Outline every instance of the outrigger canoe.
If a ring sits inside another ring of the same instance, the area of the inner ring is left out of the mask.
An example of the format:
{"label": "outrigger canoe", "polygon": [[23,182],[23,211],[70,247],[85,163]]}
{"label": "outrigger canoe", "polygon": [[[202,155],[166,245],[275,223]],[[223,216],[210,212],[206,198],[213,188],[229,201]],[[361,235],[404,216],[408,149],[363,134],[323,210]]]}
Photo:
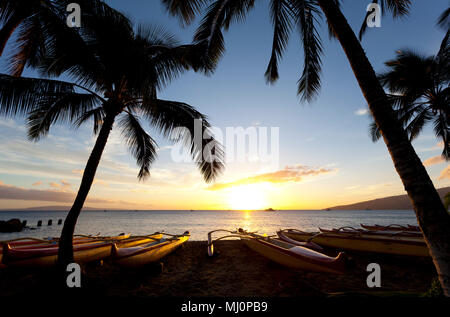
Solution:
{"label": "outrigger canoe", "polygon": [[324,251],[323,250],[323,248],[319,245],[313,242],[303,242],[292,239],[285,235],[283,231],[278,231],[277,234],[281,240],[292,244],[297,246],[301,246],[307,248],[320,252]]}
{"label": "outrigger canoe", "polygon": [[307,271],[322,272],[340,274],[344,273],[345,269],[346,257],[343,252],[339,253],[337,257],[331,257],[319,252],[307,248],[269,237],[249,232],[239,229],[238,231],[216,230],[208,233],[208,253],[211,257],[214,253],[213,242],[211,239],[211,234],[220,231],[230,233],[230,234],[215,240],[215,241],[230,237],[238,237],[251,249],[265,257],[284,266]]}
{"label": "outrigger canoe", "polygon": [[383,236],[400,236],[415,237],[421,241],[423,240],[423,236],[421,232],[412,231],[394,230],[380,230],[382,231],[374,230],[369,230],[350,227],[345,227],[329,229],[324,229],[319,227],[319,232],[330,233],[351,233],[368,235]]}
{"label": "outrigger canoe", "polygon": [[416,232],[420,232],[420,228],[417,226],[408,225],[404,226],[403,225],[393,224],[385,226],[377,225],[378,224],[372,225],[370,225],[360,224],[361,227],[367,230],[374,231],[403,231]]}
{"label": "outrigger canoe", "polygon": [[[46,238],[42,239],[32,238],[27,237],[25,238],[21,238],[5,241],[0,241],[0,268],[7,267],[2,263],[3,255],[3,246],[9,245],[9,249],[38,249],[51,248],[57,246],[59,238]],[[109,237],[87,236],[74,236],[73,241],[74,245],[94,242],[95,241],[99,241],[102,239],[112,239],[117,240],[126,239],[130,237],[130,235],[121,234],[121,235]]]}
{"label": "outrigger canoe", "polygon": [[[129,247],[135,246],[144,243],[157,240],[162,238],[162,233],[156,233],[148,236],[132,237],[128,236],[106,237],[96,237],[92,239],[89,237],[82,237],[74,239],[73,252],[74,250],[74,261],[77,263],[85,263],[98,260],[101,260],[110,256],[113,243],[117,243]],[[2,250],[3,257],[2,262],[4,265],[14,267],[48,267],[53,266],[57,263],[58,249],[58,243],[47,244],[44,239],[41,244],[29,244],[15,245],[14,242],[4,244]]]}
{"label": "outrigger canoe", "polygon": [[172,235],[164,234],[169,236],[168,238],[164,238],[144,244],[133,247],[124,246],[119,244],[113,244],[112,249],[112,260],[118,265],[123,267],[134,268],[140,267],[158,260],[172,252],[188,240],[191,234],[187,231],[181,235]]}
{"label": "outrigger canoe", "polygon": [[410,256],[420,256],[424,257],[429,256],[429,252],[427,246],[422,237],[408,236],[387,234],[383,235],[366,234],[358,231],[354,232],[305,232],[294,229],[286,229],[282,230],[285,235],[294,240],[305,242],[314,242],[322,246],[340,249],[344,249],[357,251]]}

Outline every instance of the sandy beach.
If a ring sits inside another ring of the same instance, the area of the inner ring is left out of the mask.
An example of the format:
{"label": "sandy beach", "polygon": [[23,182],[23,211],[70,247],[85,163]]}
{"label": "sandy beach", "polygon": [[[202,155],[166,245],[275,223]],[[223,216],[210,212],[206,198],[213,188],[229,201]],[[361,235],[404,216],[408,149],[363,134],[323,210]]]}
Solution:
{"label": "sandy beach", "polygon": [[[160,263],[133,270],[122,269],[106,260],[102,265],[91,263],[83,268],[84,272],[80,292],[86,295],[95,294],[100,295],[150,297],[162,296],[191,297],[284,297],[317,296],[322,297],[350,295],[369,296],[422,296],[430,287],[437,274],[430,258],[416,258],[347,252],[352,261],[351,266],[344,275],[305,272],[286,268],[270,261],[249,249],[240,241],[220,241],[214,244],[219,255],[209,259],[206,250],[207,241],[194,241],[187,243],[173,253],[162,259]],[[29,295],[44,292],[49,295],[56,293],[51,282],[54,272],[49,270],[40,270],[2,269],[0,273],[0,295]],[[366,284],[367,275],[366,268],[368,264],[373,262],[381,265],[381,289],[369,289]],[[327,255],[336,255],[336,251],[326,250]]]}

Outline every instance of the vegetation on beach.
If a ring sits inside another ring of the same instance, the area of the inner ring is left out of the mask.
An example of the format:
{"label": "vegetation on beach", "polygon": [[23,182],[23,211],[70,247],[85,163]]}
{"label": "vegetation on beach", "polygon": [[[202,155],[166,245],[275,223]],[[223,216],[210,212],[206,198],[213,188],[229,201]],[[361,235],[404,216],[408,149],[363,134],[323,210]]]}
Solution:
{"label": "vegetation on beach", "polygon": [[[184,23],[191,23],[209,2],[191,45],[180,45],[160,29],[134,28],[127,18],[101,1],[81,0],[83,8],[83,26],[78,29],[68,27],[65,23],[66,0],[4,0],[0,7],[0,19],[3,25],[0,34],[0,55],[15,29],[20,28],[9,75],[0,75],[0,115],[27,115],[30,139],[37,140],[46,135],[54,123],[68,123],[78,126],[93,119],[97,140],[87,163],[76,199],[66,219],[61,239],[60,257],[62,265],[72,260],[72,237],[78,216],[87,197],[111,130],[115,123],[122,129],[124,138],[140,168],[139,179],[145,178],[156,155],[156,143],[142,127],[139,116],[143,117],[168,137],[177,126],[185,126],[192,133],[195,119],[202,119],[202,130],[209,134],[209,125],[204,115],[184,103],[159,99],[157,93],[173,78],[190,69],[212,72],[225,49],[222,29],[228,29],[232,23],[242,20],[254,6],[255,0],[226,1],[186,0],[162,0],[169,12],[181,18]],[[311,101],[317,96],[320,88],[322,45],[318,30],[319,19],[324,16],[331,36],[339,41],[348,59],[374,120],[374,125],[386,144],[394,165],[413,204],[419,224],[431,253],[445,294],[450,296],[450,218],[426,170],[409,141],[424,124],[415,123],[408,132],[403,129],[404,121],[392,107],[392,100],[383,88],[384,82],[378,78],[357,37],[340,9],[339,0],[271,0],[270,9],[274,32],[271,56],[265,74],[267,82],[272,83],[278,79],[278,64],[286,48],[291,32],[299,30],[304,54],[303,72],[298,82],[298,92],[302,100]],[[198,165],[206,181],[212,181],[223,168],[221,147],[213,138],[215,160],[203,160]],[[410,9],[410,0],[384,0],[379,2],[383,9],[398,17],[407,15]],[[207,144],[194,144],[191,133],[177,136],[184,140],[194,158],[198,160]],[[26,66],[36,69],[43,77],[58,78],[62,75],[70,76],[72,82],[53,79],[19,77]],[[437,133],[448,143],[448,117],[438,119]],[[448,99],[440,93],[434,95],[442,107]],[[406,99],[417,101],[416,90]],[[420,106],[429,110],[430,103]],[[428,112],[424,112],[423,121],[429,116]]]}
{"label": "vegetation on beach", "polygon": [[[385,63],[389,70],[379,75],[379,80],[390,93],[389,97],[395,110],[411,141],[417,137],[427,123],[432,122],[435,134],[443,143],[442,157],[449,161],[450,157],[450,54],[450,30],[448,30],[440,46],[439,50],[435,56],[422,56],[410,49],[399,50],[395,59],[390,60]],[[372,138],[375,142],[381,138],[381,133],[376,124],[372,122],[370,130]]]}
{"label": "vegetation on beach", "polygon": [[[48,133],[51,126],[57,123],[67,123],[77,127],[93,120],[93,131],[97,138],[83,173],[82,179],[76,198],[66,218],[60,240],[59,257],[62,267],[73,261],[72,239],[78,217],[91,187],[107,141],[115,123],[121,131],[123,138],[140,167],[138,178],[143,180],[150,175],[150,167],[157,154],[157,146],[154,140],[144,129],[141,122],[142,118],[164,135],[176,141],[182,141],[190,152],[205,180],[211,182],[223,169],[223,149],[211,134],[206,117],[191,106],[182,102],[159,99],[158,94],[170,81],[189,69],[208,71],[208,63],[201,59],[196,45],[181,45],[168,33],[161,28],[153,28],[141,25],[135,28],[124,15],[95,0],[90,7],[86,4],[83,13],[83,26],[79,28],[69,28],[62,19],[47,21],[43,15],[37,23],[43,28],[43,39],[33,58],[25,60],[44,77],[70,76],[73,81],[42,78],[26,78],[0,74],[0,113],[7,116],[26,115],[30,140],[37,141]],[[200,123],[203,140],[194,143],[194,126],[196,121]],[[27,46],[35,37],[18,39],[17,52]],[[55,5],[55,16],[63,15]],[[184,126],[186,130],[175,130]]]}
{"label": "vegetation on beach", "polygon": [[[384,90],[360,42],[340,9],[340,0],[272,0],[269,7],[274,31],[271,57],[265,75],[268,82],[274,82],[278,77],[278,62],[283,54],[293,30],[299,30],[304,53],[304,62],[302,75],[298,82],[298,92],[302,99],[308,101],[314,98],[320,87],[320,78],[322,47],[317,27],[319,19],[324,16],[328,25],[330,37],[337,39],[341,44],[368,105],[371,114],[389,151],[396,170],[412,202],[420,226],[435,263],[445,295],[450,296],[450,233],[447,229],[450,225],[450,218],[426,170],[414,149],[397,115],[391,105],[390,99]],[[204,55],[219,58],[224,51],[223,29],[227,30],[233,22],[244,20],[249,11],[254,7],[255,0],[230,1],[162,0],[168,11],[173,15],[177,16],[185,23],[191,23],[196,16],[205,12],[194,37],[194,43],[201,44],[206,42]],[[410,12],[411,0],[385,0],[383,1],[373,1],[381,6],[383,12],[390,12],[395,17],[405,16]],[[360,34],[360,39],[365,30],[364,24]]]}

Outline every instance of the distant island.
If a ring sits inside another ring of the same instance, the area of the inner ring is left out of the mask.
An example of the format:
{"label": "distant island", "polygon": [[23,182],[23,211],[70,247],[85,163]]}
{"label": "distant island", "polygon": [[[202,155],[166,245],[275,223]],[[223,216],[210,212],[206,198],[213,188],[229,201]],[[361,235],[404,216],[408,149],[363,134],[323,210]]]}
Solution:
{"label": "distant island", "polygon": [[[41,206],[37,207],[22,208],[10,209],[0,209],[0,211],[67,211],[72,207],[70,206]],[[93,211],[104,210],[104,209],[85,206],[83,209],[85,211]]]}
{"label": "distant island", "polygon": [[[331,207],[326,208],[325,210],[406,210],[413,209],[413,207],[408,196],[406,195],[399,195],[395,196],[392,196],[371,200],[350,204]],[[442,201],[445,195],[450,192],[450,187],[445,187],[437,189],[438,193]]]}

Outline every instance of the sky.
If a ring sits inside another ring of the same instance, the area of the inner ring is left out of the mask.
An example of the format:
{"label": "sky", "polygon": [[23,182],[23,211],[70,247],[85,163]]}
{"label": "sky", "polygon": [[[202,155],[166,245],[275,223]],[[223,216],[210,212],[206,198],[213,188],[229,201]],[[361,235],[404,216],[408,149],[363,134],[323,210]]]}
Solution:
{"label": "sky", "polygon": [[[303,103],[297,95],[297,82],[301,74],[303,56],[298,34],[293,35],[284,57],[280,64],[280,79],[273,85],[266,85],[264,74],[271,53],[272,29],[268,12],[268,1],[258,1],[244,23],[233,24],[225,35],[226,51],[215,73],[209,76],[192,72],[185,73],[160,92],[161,98],[186,102],[207,115],[213,126],[226,135],[227,128],[255,128],[260,138],[264,128],[278,130],[278,142],[268,162],[259,155],[245,155],[244,159],[227,162],[225,171],[214,183],[206,184],[193,162],[181,162],[174,160],[172,143],[149,126],[148,130],[159,146],[158,158],[152,167],[150,178],[142,182],[137,179],[138,170],[118,131],[113,130],[102,158],[95,181],[85,206],[107,209],[262,209],[271,207],[277,209],[317,209],[405,193],[383,140],[373,144],[369,134],[370,119],[365,101],[342,49],[338,41],[329,39],[324,24],[320,28],[324,52],[321,92],[312,103]],[[25,118],[0,118],[0,209],[55,205],[71,205],[80,182],[83,169],[95,141],[91,125],[76,129],[66,126],[54,126],[47,137],[36,143],[27,140]],[[414,1],[410,17],[394,20],[388,15],[382,17],[381,27],[369,29],[361,43],[376,72],[385,71],[384,62],[395,57],[395,50],[410,48],[428,56],[437,52],[444,34],[436,25],[437,17],[450,5],[447,0],[426,1]],[[181,43],[189,43],[192,38],[199,20],[184,28],[176,18],[170,16],[158,1],[128,0],[109,0],[111,6],[125,12],[137,23],[159,25],[174,34]],[[424,164],[436,188],[450,186],[450,166],[440,158],[442,144],[435,136],[431,127],[427,127],[412,144]],[[364,17],[369,1],[355,1],[345,0],[342,9],[353,29],[357,32]],[[0,61],[1,72],[6,72],[5,56]],[[33,72],[27,70],[23,76],[34,76]]]}

